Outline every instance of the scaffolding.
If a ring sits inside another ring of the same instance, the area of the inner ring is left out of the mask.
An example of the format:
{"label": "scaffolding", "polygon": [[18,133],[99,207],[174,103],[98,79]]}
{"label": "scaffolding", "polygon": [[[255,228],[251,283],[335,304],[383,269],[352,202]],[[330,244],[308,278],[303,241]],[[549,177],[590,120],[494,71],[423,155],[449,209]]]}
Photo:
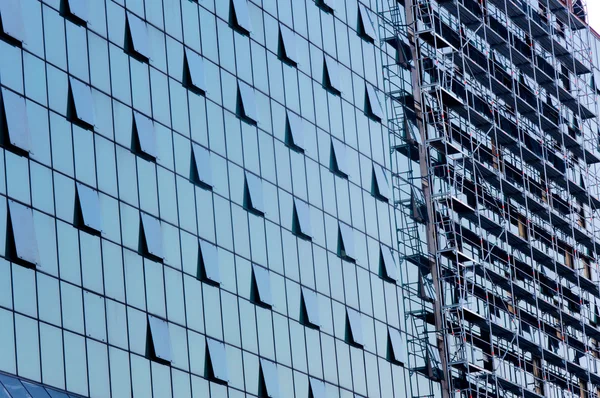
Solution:
{"label": "scaffolding", "polygon": [[384,59],[384,82],[387,95],[394,194],[397,215],[398,246],[403,260],[402,280],[412,397],[600,397],[600,298],[598,266],[600,247],[600,173],[598,88],[590,84],[598,66],[592,63],[592,33],[585,21],[586,7],[580,0],[388,0],[380,14]]}

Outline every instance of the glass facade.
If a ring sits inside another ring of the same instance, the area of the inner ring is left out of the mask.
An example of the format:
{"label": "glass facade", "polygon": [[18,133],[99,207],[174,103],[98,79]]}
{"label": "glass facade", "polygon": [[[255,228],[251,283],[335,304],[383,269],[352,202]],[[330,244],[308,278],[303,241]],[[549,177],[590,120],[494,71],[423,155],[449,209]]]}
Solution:
{"label": "glass facade", "polygon": [[[404,317],[390,167],[390,149],[383,96],[382,52],[378,19],[382,0],[73,0],[0,0],[0,236],[0,307],[0,371],[22,378],[31,397],[48,397],[38,385],[48,386],[51,397],[73,396],[162,398],[221,397],[406,397],[409,389],[405,355]],[[29,397],[25,390],[0,376],[0,396]]]}

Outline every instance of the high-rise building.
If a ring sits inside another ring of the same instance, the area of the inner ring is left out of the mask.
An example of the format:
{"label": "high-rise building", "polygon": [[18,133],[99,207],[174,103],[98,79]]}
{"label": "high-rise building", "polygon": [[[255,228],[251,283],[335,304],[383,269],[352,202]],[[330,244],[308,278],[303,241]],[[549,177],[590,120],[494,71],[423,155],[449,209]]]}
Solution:
{"label": "high-rise building", "polygon": [[0,397],[200,398],[209,397],[405,397],[411,395],[406,336],[404,288],[401,282],[392,181],[388,113],[383,66],[396,65],[396,39],[384,35],[382,14],[388,5],[376,0],[0,0]]}
{"label": "high-rise building", "polygon": [[573,397],[584,398],[600,396],[600,299],[597,256],[600,251],[599,132],[598,126],[600,81],[597,37],[586,23],[585,3],[577,0],[405,0],[403,12],[390,0],[391,12],[382,14],[382,22],[399,49],[397,61],[406,69],[401,73],[395,63],[385,67],[387,99],[392,102],[389,126],[397,149],[405,159],[392,162],[395,198],[399,206],[398,228],[407,320],[408,364],[412,397]]}

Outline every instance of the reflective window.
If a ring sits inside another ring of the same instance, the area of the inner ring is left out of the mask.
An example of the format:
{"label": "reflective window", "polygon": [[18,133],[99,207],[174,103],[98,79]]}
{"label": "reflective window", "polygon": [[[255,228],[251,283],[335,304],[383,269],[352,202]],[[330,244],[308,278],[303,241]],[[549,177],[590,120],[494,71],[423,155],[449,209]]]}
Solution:
{"label": "reflective window", "polygon": [[230,18],[230,22],[233,27],[241,32],[241,33],[248,34],[252,31],[252,26],[250,21],[247,0],[231,0]]}
{"label": "reflective window", "polygon": [[224,343],[208,338],[207,339],[207,349],[208,359],[207,363],[209,366],[208,371],[210,379],[217,382],[227,384],[229,381],[229,374],[227,364],[226,352]]}
{"label": "reflective window", "polygon": [[393,362],[403,365],[407,365],[406,350],[404,340],[400,332],[400,331],[388,326],[388,359]]}
{"label": "reflective window", "polygon": [[372,21],[371,16],[369,11],[366,7],[359,3],[359,32],[361,36],[370,41],[374,41],[377,37],[374,25]]}
{"label": "reflective window", "polygon": [[216,284],[220,284],[221,280],[220,276],[218,254],[218,248],[214,245],[208,242],[199,239],[199,246],[200,278],[204,281]]}
{"label": "reflective window", "polygon": [[290,64],[295,65],[298,63],[298,59],[296,49],[296,37],[294,32],[285,26],[279,23],[279,56],[285,61]]}
{"label": "reflective window", "polygon": [[87,85],[74,78],[69,78],[69,98],[68,115],[70,120],[77,122],[87,127],[93,128],[95,124],[95,112],[92,97],[91,88]]}
{"label": "reflective window", "polygon": [[[249,122],[253,124],[256,124],[258,120],[254,89],[242,81],[238,81],[238,89],[237,108],[237,112],[240,117]],[[247,0],[239,0],[244,2]]]}
{"label": "reflective window", "polygon": [[393,282],[397,281],[397,269],[395,261],[390,248],[380,243],[380,265],[381,275],[385,278]]}
{"label": "reflective window", "polygon": [[65,12],[69,15],[84,23],[88,21],[89,11],[89,0],[62,0],[65,7]]}
{"label": "reflective window", "polygon": [[304,152],[304,123],[301,117],[290,111],[287,111],[286,132],[285,140],[287,145],[293,149],[300,152]]}
{"label": "reflective window", "polygon": [[4,143],[25,152],[29,152],[31,148],[31,142],[26,102],[24,98],[17,94],[2,87],[1,93],[2,109],[2,113],[0,121],[0,131]]}
{"label": "reflective window", "polygon": [[3,385],[6,390],[11,394],[6,397],[19,398],[29,398],[29,395],[27,391],[24,386],[19,379],[2,374],[0,374],[0,397],[2,396],[2,392],[1,385]]}
{"label": "reflective window", "polygon": [[273,306],[271,290],[270,275],[269,271],[255,264],[253,264],[252,268],[253,272],[252,287],[252,298],[255,303],[269,307]]}
{"label": "reflective window", "polygon": [[204,94],[206,91],[205,75],[204,62],[201,56],[186,47],[185,51],[184,74],[183,79],[185,86],[195,91]]}
{"label": "reflective window", "polygon": [[263,193],[262,180],[258,177],[246,171],[245,176],[245,185],[244,202],[244,206],[247,210],[251,211],[260,215],[264,215],[265,212],[263,200]]}
{"label": "reflective window", "polygon": [[171,346],[168,323],[164,320],[148,315],[148,331],[147,335],[150,341],[147,342],[148,352],[150,359],[162,362],[170,363],[172,359]]}
{"label": "reflective window", "polygon": [[389,185],[385,170],[381,166],[377,164],[373,164],[372,181],[372,192],[374,196],[380,199],[387,201],[389,200]]}
{"label": "reflective window", "polygon": [[332,138],[331,143],[330,168],[333,172],[345,178],[349,177],[349,169],[347,164],[346,151],[346,145],[338,140]]}
{"label": "reflective window", "polygon": [[19,42],[25,41],[25,33],[21,8],[21,0],[4,0],[0,2],[0,19],[2,27],[2,33]]}
{"label": "reflective window", "polygon": [[194,162],[193,161],[192,179],[198,184],[204,187],[212,189],[213,185],[212,180],[211,155],[208,150],[194,143],[192,146]]}
{"label": "reflective window", "polygon": [[10,226],[8,243],[9,245],[8,252],[15,261],[21,261],[36,266],[40,264],[40,261],[36,236],[34,228],[33,217],[33,212],[31,208],[22,205],[16,202],[9,200],[9,218]]}
{"label": "reflective window", "polygon": [[338,62],[329,56],[325,56],[324,61],[324,86],[329,90],[336,94],[341,94],[341,86],[339,76],[339,66]]}
{"label": "reflective window", "polygon": [[260,372],[259,395],[263,397],[275,398],[279,396],[279,379],[277,365],[271,361],[261,358],[260,361]]}
{"label": "reflective window", "polygon": [[141,219],[140,232],[142,235],[140,241],[140,252],[144,255],[162,261],[164,257],[163,252],[163,247],[161,225],[159,220],[145,213],[141,213]]}
{"label": "reflective window", "polygon": [[23,384],[26,388],[33,398],[50,398],[50,396],[44,387],[27,382],[23,382]]}
{"label": "reflective window", "polygon": [[76,199],[76,224],[78,224],[86,229],[99,233],[102,231],[102,218],[98,192],[97,191],[77,182]]}
{"label": "reflective window", "polygon": [[133,129],[134,138],[133,146],[133,150],[144,157],[152,159],[156,159],[157,153],[156,134],[153,121],[142,114],[138,112],[134,112]]}
{"label": "reflective window", "polygon": [[368,83],[366,83],[366,110],[365,110],[367,115],[379,121],[383,120],[383,116],[384,116],[380,101],[375,88]]}
{"label": "reflective window", "polygon": [[292,229],[295,234],[303,238],[311,240],[312,236],[311,221],[310,209],[309,205],[302,201],[298,199],[294,199],[294,207],[293,222]]}
{"label": "reflective window", "polygon": [[324,398],[326,397],[325,386],[324,382],[320,380],[311,377],[309,383],[310,392],[310,396],[312,396],[312,398]]}
{"label": "reflective window", "polygon": [[129,53],[129,54],[147,62],[150,58],[150,47],[146,22],[128,11],[127,15],[126,36],[125,48]]}
{"label": "reflective window", "polygon": [[362,326],[361,314],[357,311],[351,308],[346,308],[346,339],[349,344],[351,344],[362,347],[364,344]]}
{"label": "reflective window", "polygon": [[353,229],[349,226],[343,223],[339,222],[338,225],[338,255],[344,259],[351,261],[355,261],[356,257],[355,255],[354,240],[354,233]]}
{"label": "reflective window", "polygon": [[308,289],[302,286],[302,304],[301,319],[304,324],[316,328],[320,328],[319,310],[317,296],[315,292]]}

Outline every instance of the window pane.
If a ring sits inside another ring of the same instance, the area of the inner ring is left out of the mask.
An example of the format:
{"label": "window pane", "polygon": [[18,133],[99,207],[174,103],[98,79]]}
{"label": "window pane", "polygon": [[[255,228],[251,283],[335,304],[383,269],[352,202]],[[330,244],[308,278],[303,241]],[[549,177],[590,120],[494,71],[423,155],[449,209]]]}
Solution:
{"label": "window pane", "polygon": [[102,232],[102,219],[98,192],[91,188],[77,182],[77,209],[78,213],[75,217],[81,217],[75,221],[81,224],[79,225],[98,233]]}
{"label": "window pane", "polygon": [[302,315],[301,317],[304,324],[314,327],[320,328],[319,311],[316,293],[308,289],[303,287],[302,290]]}
{"label": "window pane", "polygon": [[346,145],[338,140],[332,138],[331,143],[331,152],[330,169],[342,177],[347,178],[349,175],[349,169],[347,165],[346,152]]}
{"label": "window pane", "polygon": [[66,2],[69,14],[74,17],[84,22],[88,22],[89,6],[89,0],[67,0]]}
{"label": "window pane", "polygon": [[150,47],[146,22],[142,20],[133,14],[128,12],[127,15],[127,34],[125,47],[130,54],[138,57],[146,61],[150,59]]}
{"label": "window pane", "polygon": [[371,41],[375,40],[377,36],[375,30],[369,11],[363,5],[359,5],[359,10],[360,26],[361,35]]}
{"label": "window pane", "polygon": [[10,247],[11,255],[13,255],[17,261],[22,261],[37,266],[40,262],[37,241],[34,228],[33,219],[33,214],[32,209],[13,201],[9,201],[9,212],[12,240],[9,242],[12,247]]}
{"label": "window pane", "polygon": [[346,318],[346,339],[348,343],[358,346],[362,347],[364,343],[363,338],[361,314],[355,310],[348,308],[346,310],[347,317]]}
{"label": "window pane", "polygon": [[309,205],[302,201],[298,199],[294,199],[294,207],[293,224],[292,228],[294,233],[299,236],[310,240],[312,236],[311,223],[310,209]]}
{"label": "window pane", "polygon": [[91,88],[87,85],[74,78],[70,78],[69,82],[70,92],[68,115],[70,120],[80,123],[87,127],[93,127],[95,124],[95,114],[91,91]]}
{"label": "window pane", "polygon": [[202,186],[207,187],[212,189],[213,185],[212,180],[211,155],[208,150],[196,144],[193,144],[194,167],[193,174],[193,179]]}
{"label": "window pane", "polygon": [[338,223],[339,228],[338,239],[338,255],[341,257],[350,261],[354,261],[356,257],[355,258],[354,239],[354,232],[352,228],[347,225],[342,223]]}
{"label": "window pane", "polygon": [[166,362],[171,362],[171,347],[168,323],[161,319],[148,315],[149,338],[151,339],[149,347],[151,348],[150,353],[151,359]]}
{"label": "window pane", "polygon": [[245,190],[244,205],[246,209],[262,215],[265,213],[263,199],[263,193],[262,180],[258,177],[250,173],[246,172],[245,175]]}
{"label": "window pane", "polygon": [[272,299],[270,281],[270,275],[269,271],[253,263],[253,290],[252,294],[254,302],[270,307],[272,306]]}
{"label": "window pane", "polygon": [[383,120],[383,112],[379,98],[375,89],[371,85],[367,83],[366,86],[366,95],[367,97],[365,102],[367,106],[366,113],[369,116],[379,121]]}
{"label": "window pane", "polygon": [[227,383],[229,382],[229,378],[226,358],[225,345],[218,341],[208,338],[207,343],[208,352],[210,363],[210,370],[209,374],[211,378],[218,382]]}
{"label": "window pane", "polygon": [[287,111],[286,136],[286,144],[292,148],[300,152],[304,152],[304,123],[301,117],[290,111]]}
{"label": "window pane", "polygon": [[335,94],[341,94],[341,86],[339,78],[339,67],[338,62],[329,56],[325,56],[324,66],[325,70],[325,77],[324,86]]}
{"label": "window pane", "polygon": [[394,282],[397,281],[397,270],[395,261],[390,248],[382,244],[380,246],[380,268],[382,272],[382,276]]}
{"label": "window pane", "polygon": [[[0,123],[0,130],[6,143],[28,153],[31,148],[30,133],[26,105],[25,99],[19,95],[3,88],[1,100],[2,100],[4,116],[6,120],[5,126]],[[2,131],[5,127],[7,131]]]}
{"label": "window pane", "polygon": [[247,0],[232,0],[230,5],[234,8],[230,14],[232,19],[230,21],[232,25],[243,33],[248,34],[252,31],[252,27],[249,16],[248,9]]}
{"label": "window pane", "polygon": [[205,281],[210,282],[217,284],[220,284],[221,279],[220,278],[218,254],[218,250],[216,246],[212,244],[202,240],[199,241],[200,259],[200,278]]}
{"label": "window pane", "polygon": [[206,86],[204,74],[204,61],[199,55],[186,47],[185,52],[184,83],[187,87],[204,94],[206,91]]}
{"label": "window pane", "polygon": [[259,396],[265,396],[270,398],[274,398],[279,396],[279,380],[277,366],[276,364],[272,362],[265,359],[260,359],[260,375],[261,379],[259,385],[259,390],[264,389],[264,391],[259,391]]}
{"label": "window pane", "polygon": [[389,185],[387,177],[383,168],[379,165],[373,163],[373,171],[372,175],[373,181],[373,193],[376,197],[385,201],[389,201]]}
{"label": "window pane", "polygon": [[[255,124],[258,122],[257,111],[254,88],[251,87],[242,81],[238,81],[238,91],[237,112],[240,117],[248,121],[253,124]],[[244,1],[246,0],[239,0]]]}
{"label": "window pane", "polygon": [[280,35],[280,47],[279,52],[281,57],[288,62],[294,65],[296,65],[298,61],[297,59],[296,42],[296,36],[294,32],[288,28],[281,24],[279,25]]}
{"label": "window pane", "polygon": [[20,42],[25,41],[24,30],[21,7],[21,0],[3,0],[0,4],[0,18],[2,23],[3,33]]}
{"label": "window pane", "polygon": [[151,119],[148,118],[140,113],[136,112],[135,113],[133,128],[134,140],[134,146],[133,150],[139,154],[155,160],[157,156],[156,139],[156,134],[154,124]]}
{"label": "window pane", "polygon": [[140,252],[161,261],[164,257],[163,252],[162,234],[161,225],[159,220],[145,213],[141,213],[141,231],[142,235]]}

